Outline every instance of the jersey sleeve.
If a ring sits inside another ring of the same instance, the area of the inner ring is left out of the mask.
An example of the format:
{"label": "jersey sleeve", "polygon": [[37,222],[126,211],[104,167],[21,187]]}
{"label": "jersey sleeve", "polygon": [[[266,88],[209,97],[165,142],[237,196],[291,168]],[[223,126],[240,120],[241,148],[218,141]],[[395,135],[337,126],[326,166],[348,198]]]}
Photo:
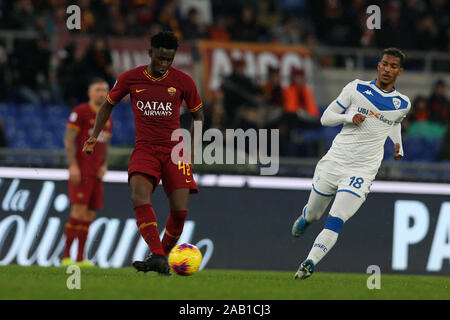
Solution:
{"label": "jersey sleeve", "polygon": [[401,131],[401,124],[399,123],[395,123],[392,128],[390,133],[389,136],[393,143],[396,144],[398,143],[400,147],[399,150],[399,154],[402,156],[404,156],[403,148],[402,144]]}
{"label": "jersey sleeve", "polygon": [[74,108],[76,109],[73,109],[69,116],[68,121],[66,126],[79,132],[81,129],[83,125],[83,114],[78,108]]}
{"label": "jersey sleeve", "polygon": [[398,123],[401,123],[407,116],[410,111],[411,107],[411,103],[408,98],[408,101],[407,99],[408,104],[407,109],[406,107],[405,111],[397,121],[394,122]]}
{"label": "jersey sleeve", "polygon": [[322,125],[325,126],[336,126],[342,124],[349,124],[353,123],[353,119],[354,113],[347,113],[335,100],[327,107],[322,116],[320,119]]}
{"label": "jersey sleeve", "polygon": [[184,91],[184,99],[188,108],[190,112],[195,112],[201,109],[202,107],[202,101],[196,87],[195,83],[191,77],[187,75],[184,82],[185,86]]}
{"label": "jersey sleeve", "polygon": [[113,87],[110,91],[107,97],[108,102],[113,105],[114,105],[121,101],[123,97],[125,97],[129,92],[129,87],[127,79],[127,73],[125,72],[121,74],[120,74],[115,83]]}
{"label": "jersey sleeve", "polygon": [[348,111],[352,101],[352,92],[354,87],[356,83],[356,79],[346,85],[342,90],[339,96],[329,104],[322,116],[320,120],[323,126],[336,126],[342,124],[350,124],[354,122],[352,120],[355,113],[354,112],[350,113]]}
{"label": "jersey sleeve", "polygon": [[357,80],[354,80],[346,85],[342,90],[341,92],[335,101],[344,111],[349,107],[352,101],[352,94]]}

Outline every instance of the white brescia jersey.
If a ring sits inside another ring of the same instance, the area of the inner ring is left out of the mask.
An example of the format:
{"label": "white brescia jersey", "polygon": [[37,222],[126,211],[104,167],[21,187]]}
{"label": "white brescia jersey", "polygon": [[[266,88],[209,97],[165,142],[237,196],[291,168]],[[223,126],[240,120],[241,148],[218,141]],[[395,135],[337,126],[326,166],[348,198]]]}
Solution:
{"label": "white brescia jersey", "polygon": [[[345,86],[337,99],[332,102],[322,116],[321,121],[323,125],[333,126],[344,123],[342,130],[335,138],[331,147],[323,159],[335,161],[353,172],[358,172],[375,177],[383,158],[385,140],[390,136],[392,141],[400,144],[400,154],[403,154],[401,139],[401,127],[400,122],[405,118],[411,107],[410,101],[408,97],[398,92],[395,88],[389,92],[382,90],[375,84],[375,80],[371,81],[364,81],[356,79]],[[352,120],[356,112],[366,116],[365,120],[358,126],[354,125]]]}

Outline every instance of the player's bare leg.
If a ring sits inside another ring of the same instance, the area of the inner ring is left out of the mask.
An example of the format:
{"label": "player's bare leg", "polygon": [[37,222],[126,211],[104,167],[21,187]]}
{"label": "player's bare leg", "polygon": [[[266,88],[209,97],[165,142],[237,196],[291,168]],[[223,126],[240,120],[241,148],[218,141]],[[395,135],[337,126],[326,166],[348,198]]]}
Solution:
{"label": "player's bare leg", "polygon": [[96,266],[92,262],[84,258],[84,254],[85,246],[88,235],[90,225],[95,218],[96,214],[94,209],[91,209],[87,207],[79,227],[78,234],[78,248],[77,261],[77,265],[83,267],[89,267]]}
{"label": "player's bare leg", "polygon": [[152,182],[150,181],[150,177],[146,177],[140,174],[134,174],[130,179],[131,199],[134,207],[135,206],[146,204],[151,204],[151,196],[153,192],[154,187]]}
{"label": "player's bare leg", "polygon": [[96,211],[92,209],[88,209],[86,213],[85,219],[84,220],[88,222],[92,222],[95,219],[96,215]]}
{"label": "player's bare leg", "polygon": [[189,198],[190,193],[190,189],[186,188],[182,188],[178,189],[175,189],[169,196],[169,205],[171,210],[188,210]]}
{"label": "player's bare leg", "polygon": [[333,194],[324,194],[312,189],[307,204],[303,207],[301,215],[297,219],[293,224],[291,233],[294,237],[298,237],[305,232],[308,226],[312,223],[319,220],[322,216],[333,198]]}
{"label": "player's bare leg", "polygon": [[131,197],[133,204],[138,228],[141,235],[148,245],[150,249],[151,253],[144,261],[137,261],[133,262],[133,266],[139,271],[147,272],[150,271],[154,271],[165,275],[170,274],[167,258],[162,247],[157,226],[157,219],[151,203],[151,194],[153,193],[154,187],[152,179],[150,176],[146,176],[139,174],[133,174],[130,179]]}
{"label": "player's bare leg", "polygon": [[[71,209],[70,218],[66,224],[64,233],[66,239],[65,243],[65,247],[61,263],[62,266],[67,266],[75,263],[70,259],[70,249],[74,239],[78,237],[79,230],[83,223],[83,221],[87,211],[87,204],[72,204]],[[78,246],[80,249],[80,244]]]}
{"label": "player's bare leg", "polygon": [[162,240],[162,244],[165,254],[168,255],[177,242],[183,230],[185,220],[187,215],[190,190],[187,188],[181,188],[179,189],[175,189],[169,196],[169,200],[170,214],[166,223],[166,230]]}

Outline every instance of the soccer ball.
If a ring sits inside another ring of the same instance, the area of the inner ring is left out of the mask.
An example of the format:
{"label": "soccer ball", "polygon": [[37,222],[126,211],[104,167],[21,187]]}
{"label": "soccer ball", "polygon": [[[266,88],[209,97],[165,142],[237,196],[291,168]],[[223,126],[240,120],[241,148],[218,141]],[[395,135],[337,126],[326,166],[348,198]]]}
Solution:
{"label": "soccer ball", "polygon": [[187,243],[183,243],[175,246],[171,251],[168,258],[170,267],[173,272],[179,275],[186,276],[192,275],[196,273],[199,269],[202,259],[202,254],[199,249],[195,246]]}

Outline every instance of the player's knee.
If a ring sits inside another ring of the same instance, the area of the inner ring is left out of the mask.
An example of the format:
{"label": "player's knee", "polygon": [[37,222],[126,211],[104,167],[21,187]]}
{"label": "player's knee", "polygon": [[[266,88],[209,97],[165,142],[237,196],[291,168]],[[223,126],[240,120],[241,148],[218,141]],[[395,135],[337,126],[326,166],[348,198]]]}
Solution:
{"label": "player's knee", "polygon": [[151,181],[142,175],[133,175],[130,180],[131,198],[132,202],[134,206],[145,204],[150,204],[150,197],[152,193],[153,189],[153,185]]}
{"label": "player's knee", "polygon": [[172,192],[169,196],[169,201],[170,209],[173,211],[183,211],[188,209],[189,197],[189,189],[177,189]]}
{"label": "player's knee", "polygon": [[145,204],[150,204],[150,195],[149,193],[139,189],[133,189],[131,192],[131,199],[134,206]]}
{"label": "player's knee", "polygon": [[86,214],[87,210],[87,206],[82,204],[73,204],[71,208],[71,212],[70,216],[78,220],[83,220]]}
{"label": "player's knee", "polygon": [[187,211],[188,205],[186,202],[178,202],[180,203],[175,202],[170,204],[170,210],[173,211]]}
{"label": "player's knee", "polygon": [[341,219],[341,218],[333,216],[328,216],[326,221],[325,228],[333,231],[339,234],[344,224],[344,220]]}

